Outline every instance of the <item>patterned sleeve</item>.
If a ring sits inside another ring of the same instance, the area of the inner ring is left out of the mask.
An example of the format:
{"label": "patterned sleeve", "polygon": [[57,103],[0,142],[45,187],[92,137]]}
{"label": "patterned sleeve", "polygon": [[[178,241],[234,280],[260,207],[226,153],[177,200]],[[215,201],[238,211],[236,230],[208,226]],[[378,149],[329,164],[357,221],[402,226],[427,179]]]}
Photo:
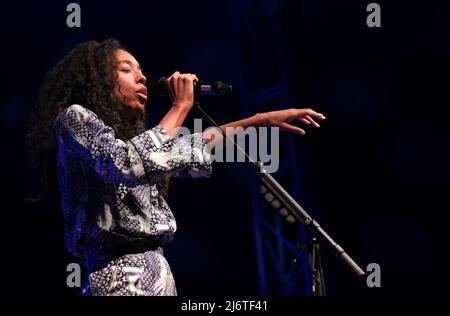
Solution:
{"label": "patterned sleeve", "polygon": [[[158,148],[152,148],[152,143],[151,134],[144,133],[132,139],[135,146],[141,157],[149,157],[150,159],[143,160],[145,171],[150,172],[160,171],[164,174],[170,174],[170,176],[199,178],[202,177],[210,177],[212,168],[211,158],[201,133],[196,133],[173,139],[163,144]],[[162,126],[158,125],[153,129],[162,139],[170,138],[168,134]]]}
{"label": "patterned sleeve", "polygon": [[180,177],[189,177],[193,178],[210,177],[212,168],[211,163],[211,157],[202,135],[201,133],[196,133],[184,136],[179,138],[174,141],[174,147],[176,151],[175,157],[181,161],[191,161],[188,168],[178,169],[173,176]]}
{"label": "patterned sleeve", "polygon": [[159,125],[137,136],[126,142],[115,138],[114,130],[107,125],[91,111],[79,105],[75,104],[67,108],[63,114],[58,117],[56,124],[56,133],[58,144],[64,146],[66,150],[80,158],[92,168],[105,182],[118,184],[122,183],[128,186],[134,186],[145,183],[155,184],[164,176],[180,172],[191,168],[195,169],[210,170],[211,165],[204,141],[198,144],[198,136],[191,136],[193,140],[197,138],[197,142],[191,142],[192,146],[181,146],[177,140],[172,140],[163,127]]}

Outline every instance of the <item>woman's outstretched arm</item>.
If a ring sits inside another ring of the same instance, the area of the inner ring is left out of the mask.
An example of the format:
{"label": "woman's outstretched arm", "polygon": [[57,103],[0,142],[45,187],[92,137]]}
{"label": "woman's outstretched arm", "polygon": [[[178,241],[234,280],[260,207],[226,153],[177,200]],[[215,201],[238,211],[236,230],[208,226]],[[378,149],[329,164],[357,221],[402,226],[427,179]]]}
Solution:
{"label": "woman's outstretched arm", "polygon": [[[194,102],[194,83],[199,80],[195,74],[182,74],[177,71],[167,79],[167,83],[170,87],[169,91],[172,102],[172,106],[160,122],[160,124],[172,138],[176,133],[178,128],[182,126],[185,119],[192,107]],[[306,124],[311,124],[316,127],[321,127],[314,119],[324,120],[326,116],[311,109],[300,109],[293,108],[283,110],[259,113],[251,117],[225,124],[220,126],[220,128],[224,134],[227,128],[235,128],[239,127],[246,128],[252,126],[258,127],[262,126],[279,127],[280,129],[289,131],[304,135],[305,131],[298,127],[288,123],[294,120],[299,120]],[[207,144],[213,139],[219,139],[215,134],[222,134],[215,130],[211,129],[203,133],[203,138]]]}
{"label": "woman's outstretched arm", "polygon": [[207,144],[213,140],[218,141],[223,139],[221,133],[225,133],[227,128],[235,128],[239,127],[246,128],[252,126],[257,127],[261,126],[278,127],[283,130],[294,132],[302,135],[306,134],[304,130],[288,123],[294,120],[298,120],[308,125],[312,125],[318,128],[320,126],[314,119],[324,120],[326,116],[311,109],[300,109],[292,108],[290,109],[260,113],[254,115],[248,118],[228,123],[220,126],[221,131],[214,129],[210,129],[203,132],[203,138]]}

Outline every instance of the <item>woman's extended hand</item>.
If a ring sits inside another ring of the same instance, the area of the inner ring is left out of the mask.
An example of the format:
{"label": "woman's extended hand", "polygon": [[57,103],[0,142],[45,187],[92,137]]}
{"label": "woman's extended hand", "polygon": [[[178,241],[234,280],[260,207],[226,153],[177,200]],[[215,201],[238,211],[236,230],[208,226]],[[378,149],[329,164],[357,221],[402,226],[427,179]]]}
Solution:
{"label": "woman's extended hand", "polygon": [[291,131],[299,134],[304,135],[305,131],[298,127],[287,123],[297,119],[308,125],[312,124],[316,128],[321,126],[313,119],[316,118],[324,121],[325,117],[322,113],[318,113],[311,109],[298,109],[292,108],[278,111],[259,113],[250,117],[241,120],[228,123],[220,126],[221,132],[217,132],[216,129],[210,129],[203,132],[203,137],[206,143],[209,143],[214,140],[218,142],[222,139],[222,133],[228,133],[226,129],[240,127],[244,129],[251,126],[269,126],[278,127],[281,129]]}
{"label": "woman's extended hand", "polygon": [[306,134],[304,130],[288,123],[296,119],[306,124],[311,125],[318,128],[320,126],[314,119],[324,120],[326,116],[311,109],[300,109],[293,108],[282,110],[262,113],[256,114],[257,126],[264,126],[279,127],[280,129],[290,131],[303,135]]}

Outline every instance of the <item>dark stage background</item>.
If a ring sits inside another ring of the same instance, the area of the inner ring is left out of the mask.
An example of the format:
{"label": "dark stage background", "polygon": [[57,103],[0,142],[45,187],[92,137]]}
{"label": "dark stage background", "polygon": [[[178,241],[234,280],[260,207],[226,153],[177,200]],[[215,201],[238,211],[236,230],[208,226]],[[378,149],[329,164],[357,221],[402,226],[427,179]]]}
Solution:
{"label": "dark stage background", "polygon": [[[335,258],[324,251],[326,266],[325,274],[329,295],[364,295],[449,294],[450,273],[447,264],[449,208],[449,128],[448,124],[450,52],[450,4],[444,1],[380,1],[382,28],[366,27],[366,5],[372,1],[307,0],[289,1],[121,1],[80,1],[82,22],[81,28],[69,29],[66,24],[68,2],[22,1],[4,2],[0,5],[1,59],[2,67],[0,103],[2,149],[1,264],[3,274],[1,292],[6,294],[75,295],[66,285],[66,264],[76,261],[66,251],[63,241],[63,223],[56,194],[37,205],[24,205],[23,198],[28,177],[24,169],[25,155],[23,138],[28,115],[45,72],[80,41],[116,37],[136,56],[148,77],[168,76],[175,70],[195,73],[202,78],[222,80],[234,84],[235,94],[221,98],[204,99],[205,108],[220,123],[243,118],[241,79],[247,76],[246,23],[253,23],[259,35],[253,44],[258,45],[272,21],[280,22],[289,95],[295,105],[301,104],[324,113],[328,118],[319,130],[307,129],[307,136],[294,136],[301,173],[290,175],[300,180],[303,199],[299,201],[348,252],[362,267],[374,261],[381,266],[382,288],[371,289],[357,282]],[[251,202],[252,171],[245,164],[215,164],[212,179],[196,180],[181,179],[173,181],[169,203],[177,219],[179,229],[174,240],[166,247],[166,255],[175,275],[180,295],[257,295],[259,291]],[[149,107],[149,117],[156,124],[168,107],[164,100],[155,100]],[[267,105],[263,110],[287,107],[276,103]],[[281,132],[281,143],[292,136]],[[272,70],[267,69],[268,81]]]}

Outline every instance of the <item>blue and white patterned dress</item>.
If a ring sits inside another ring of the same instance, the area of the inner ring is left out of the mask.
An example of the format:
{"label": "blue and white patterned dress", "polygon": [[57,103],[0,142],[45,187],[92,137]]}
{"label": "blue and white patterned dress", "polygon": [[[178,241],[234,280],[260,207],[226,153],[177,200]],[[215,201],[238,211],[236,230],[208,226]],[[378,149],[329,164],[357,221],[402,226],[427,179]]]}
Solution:
{"label": "blue and white patterned dress", "polygon": [[173,238],[176,228],[176,221],[166,202],[158,193],[156,185],[164,176],[208,177],[211,173],[211,159],[201,133],[194,134],[172,139],[161,125],[148,130],[126,142],[116,138],[113,129],[105,124],[96,114],[80,105],[74,104],[67,108],[56,120],[55,129],[58,179],[65,224],[65,238],[67,247],[71,253],[85,261],[89,272],[89,293],[96,295],[176,295],[175,283],[169,266],[163,255],[162,246]]}

